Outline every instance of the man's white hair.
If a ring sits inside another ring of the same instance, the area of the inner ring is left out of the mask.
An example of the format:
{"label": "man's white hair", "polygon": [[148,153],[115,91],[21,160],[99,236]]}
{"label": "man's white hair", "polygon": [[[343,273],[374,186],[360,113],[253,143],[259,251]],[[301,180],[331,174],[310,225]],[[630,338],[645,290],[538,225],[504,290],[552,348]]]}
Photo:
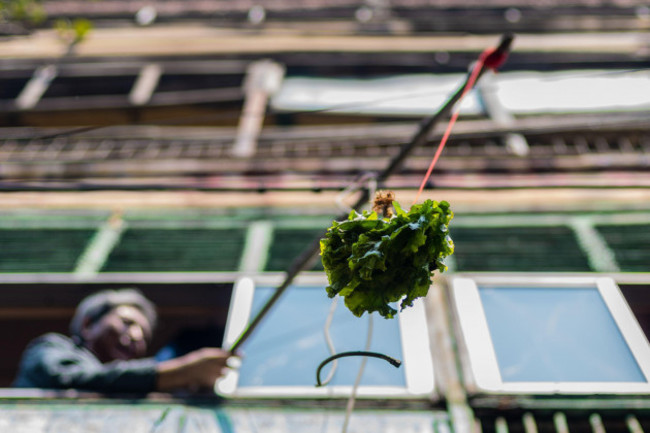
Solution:
{"label": "man's white hair", "polygon": [[132,288],[124,288],[115,290],[111,289],[102,290],[86,297],[80,302],[70,323],[70,334],[77,342],[82,343],[81,332],[86,323],[93,323],[100,319],[107,313],[120,306],[126,305],[138,308],[145,315],[153,330],[157,321],[157,314],[154,304],[141,293],[138,289]]}

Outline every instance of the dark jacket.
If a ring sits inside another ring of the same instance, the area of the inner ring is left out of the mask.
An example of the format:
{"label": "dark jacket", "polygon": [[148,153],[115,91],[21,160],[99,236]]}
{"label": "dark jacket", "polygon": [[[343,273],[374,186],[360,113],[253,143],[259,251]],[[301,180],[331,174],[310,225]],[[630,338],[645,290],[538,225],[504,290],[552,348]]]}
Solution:
{"label": "dark jacket", "polygon": [[145,393],[154,391],[157,376],[155,359],[142,359],[126,361],[115,361],[103,364],[88,350],[76,344],[69,338],[60,334],[50,333],[38,338],[31,342],[24,353],[19,366],[19,371],[13,385],[20,388],[73,389],[106,393]]}

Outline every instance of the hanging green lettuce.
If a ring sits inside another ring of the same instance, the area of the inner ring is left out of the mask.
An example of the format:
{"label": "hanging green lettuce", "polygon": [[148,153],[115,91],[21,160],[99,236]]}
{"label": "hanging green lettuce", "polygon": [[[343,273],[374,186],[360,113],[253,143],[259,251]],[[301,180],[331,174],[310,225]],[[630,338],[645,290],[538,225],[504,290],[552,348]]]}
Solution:
{"label": "hanging green lettuce", "polygon": [[384,318],[392,318],[397,312],[390,304],[401,300],[400,309],[411,306],[414,299],[425,296],[431,283],[431,275],[436,269],[442,271],[447,270],[442,260],[453,253],[454,245],[449,235],[448,225],[453,216],[448,202],[427,200],[421,204],[412,206],[408,212],[404,211],[396,201],[392,203],[395,209],[395,215],[381,218],[375,211],[365,211],[361,214],[353,210],[347,220],[333,223],[320,243],[322,261],[330,284],[326,289],[330,298],[339,295],[344,297],[346,306],[359,318],[364,312],[378,311]]}

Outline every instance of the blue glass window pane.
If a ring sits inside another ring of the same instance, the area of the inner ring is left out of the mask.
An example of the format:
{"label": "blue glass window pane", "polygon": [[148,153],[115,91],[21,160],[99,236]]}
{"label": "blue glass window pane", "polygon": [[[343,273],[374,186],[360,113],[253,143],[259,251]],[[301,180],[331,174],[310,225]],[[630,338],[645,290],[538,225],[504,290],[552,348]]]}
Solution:
{"label": "blue glass window pane", "polygon": [[597,288],[548,288],[480,287],[479,291],[502,378],[506,382],[645,382],[645,378]]}
{"label": "blue glass window pane", "polygon": [[[291,286],[282,296],[252,335],[242,346],[243,358],[240,373],[239,386],[314,386],[316,382],[316,369],[321,362],[331,355],[327,347],[323,331],[332,300],[327,297],[324,287],[303,287]],[[361,318],[354,317],[344,305],[342,298],[338,303],[330,329],[330,334],[337,353],[365,349],[369,318],[365,315]],[[373,318],[373,337],[370,349],[402,360],[401,342],[398,319],[384,319],[376,314]],[[406,386],[403,367],[397,369],[385,361],[377,358],[367,358],[361,385],[374,386]],[[361,357],[346,357],[338,360],[338,368],[330,385],[353,385],[361,363]],[[252,313],[253,318],[276,288],[259,287],[255,289]],[[321,372],[321,379],[325,380],[332,365],[330,362]]]}

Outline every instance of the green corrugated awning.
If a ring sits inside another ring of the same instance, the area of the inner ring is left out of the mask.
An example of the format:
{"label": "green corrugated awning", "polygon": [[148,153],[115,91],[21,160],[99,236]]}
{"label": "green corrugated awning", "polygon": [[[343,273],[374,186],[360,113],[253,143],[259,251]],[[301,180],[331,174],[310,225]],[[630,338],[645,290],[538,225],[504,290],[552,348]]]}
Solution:
{"label": "green corrugated awning", "polygon": [[601,234],[612,251],[621,270],[627,272],[648,272],[650,269],[650,224],[629,224],[627,225],[600,225],[596,226],[596,230]]}
{"label": "green corrugated awning", "polygon": [[72,272],[79,257],[86,247],[96,230],[90,229],[62,228],[2,228],[0,232],[0,272]]}
{"label": "green corrugated awning", "polygon": [[450,231],[455,244],[454,256],[457,271],[489,272],[493,271],[512,272],[582,272],[591,270],[587,259],[570,228],[563,226],[547,226],[537,227],[529,226],[507,227],[455,227],[451,226]]}
{"label": "green corrugated awning", "polygon": [[101,272],[168,272],[199,271],[204,272],[237,271],[239,266],[244,243],[245,231],[239,228],[223,229],[190,228],[186,229],[182,228],[165,229],[161,228],[140,228],[136,229],[127,229],[118,243],[109,256]]}
{"label": "green corrugated awning", "polygon": [[[273,238],[269,253],[269,257],[265,267],[265,271],[286,271],[294,260],[307,248],[315,238],[324,236],[326,227],[315,229],[303,229],[279,228],[274,230]],[[317,271],[322,271],[323,267],[319,257],[310,270]]]}

